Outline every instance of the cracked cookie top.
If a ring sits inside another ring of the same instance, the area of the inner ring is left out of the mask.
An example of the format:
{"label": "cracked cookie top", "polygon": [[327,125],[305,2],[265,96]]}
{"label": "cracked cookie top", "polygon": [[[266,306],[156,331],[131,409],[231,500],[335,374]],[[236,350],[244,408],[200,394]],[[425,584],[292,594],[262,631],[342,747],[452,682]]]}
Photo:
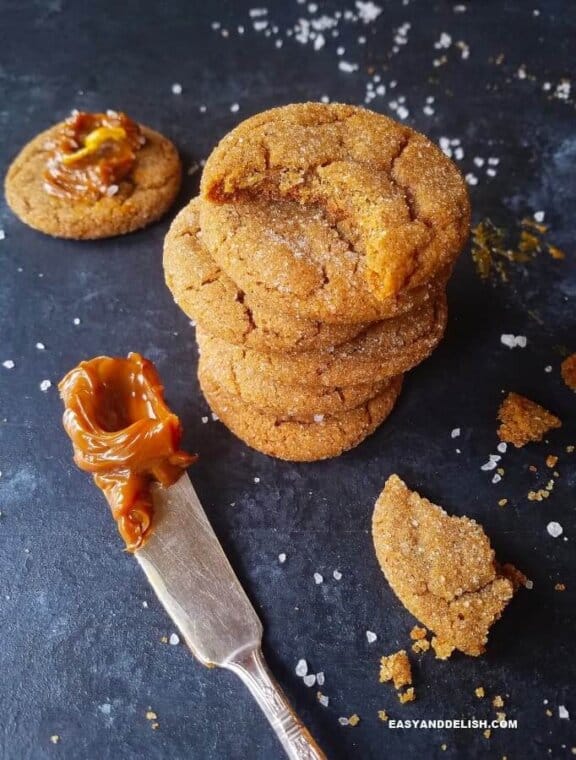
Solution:
{"label": "cracked cookie top", "polygon": [[[335,104],[303,103],[272,109],[242,122],[219,143],[206,163],[201,186],[202,196],[207,202],[202,224],[211,235],[219,224],[218,218],[232,225],[234,217],[243,222],[250,207],[260,203],[259,216],[272,213],[278,203],[293,201],[309,211],[326,229],[334,242],[334,270],[338,264],[360,274],[375,303],[385,304],[403,291],[425,284],[453,263],[468,236],[470,211],[466,185],[456,166],[426,137],[386,117],[357,107]],[[232,205],[229,215],[217,217],[218,204]],[[282,262],[288,262],[291,244],[289,240],[282,252]],[[317,286],[327,285],[320,267]],[[283,283],[274,281],[267,284],[278,291]],[[298,245],[291,255],[298,262]],[[220,240],[227,234],[220,230]]]}
{"label": "cracked cookie top", "polygon": [[372,534],[377,557],[383,571],[394,592],[406,608],[424,625],[435,632],[439,643],[438,650],[449,652],[455,648],[467,654],[477,656],[484,651],[490,627],[500,616],[515,591],[512,567],[502,568],[496,563],[493,549],[481,526],[468,517],[449,516],[443,509],[410,490],[398,476],[391,475],[376,503],[372,524]]}

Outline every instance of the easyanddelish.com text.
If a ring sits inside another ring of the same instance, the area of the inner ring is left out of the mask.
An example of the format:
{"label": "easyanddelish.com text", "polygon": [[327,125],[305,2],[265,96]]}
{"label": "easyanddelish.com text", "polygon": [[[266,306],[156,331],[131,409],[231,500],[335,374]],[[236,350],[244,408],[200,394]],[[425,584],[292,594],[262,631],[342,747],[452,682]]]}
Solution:
{"label": "easyanddelish.com text", "polygon": [[419,729],[423,730],[446,729],[514,729],[518,728],[518,723],[517,719],[503,720],[465,719],[411,719],[407,720],[397,719],[388,719],[387,726],[391,729]]}

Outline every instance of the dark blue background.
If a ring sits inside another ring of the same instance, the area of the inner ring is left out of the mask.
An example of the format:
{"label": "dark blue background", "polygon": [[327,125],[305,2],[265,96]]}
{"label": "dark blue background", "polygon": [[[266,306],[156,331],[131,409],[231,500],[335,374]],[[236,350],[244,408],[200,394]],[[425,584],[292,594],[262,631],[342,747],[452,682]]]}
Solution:
{"label": "dark blue background", "polygon": [[[569,253],[563,263],[544,256],[527,267],[513,266],[508,285],[482,283],[465,251],[449,289],[451,318],[446,340],[430,360],[410,374],[397,409],[387,423],[360,448],[334,461],[300,466],[274,461],[249,450],[217,422],[201,423],[208,411],[197,386],[194,333],[163,283],[160,249],[169,220],[124,238],[89,244],[49,239],[25,227],[0,202],[0,310],[0,361],[15,360],[14,370],[0,369],[0,756],[7,759],[244,758],[263,760],[281,755],[270,729],[242,685],[228,673],[204,670],[185,649],[159,641],[174,630],[133,559],[123,551],[105,504],[87,477],[72,466],[70,445],[61,428],[56,381],[83,357],[140,351],[159,365],[171,404],[184,420],[187,447],[201,455],[191,474],[215,529],[266,625],[265,653],[283,686],[331,758],[568,757],[575,737],[574,601],[575,467],[564,446],[575,443],[575,396],[559,380],[563,346],[576,351],[574,210],[576,205],[576,116],[574,98],[565,103],[541,89],[574,73],[575,7],[571,2],[535,2],[477,2],[458,14],[451,3],[380,1],[384,11],[373,24],[340,23],[340,37],[318,51],[287,38],[281,48],[253,29],[247,10],[257,2],[89,2],[3,0],[0,6],[0,169],[4,172],[22,144],[73,109],[119,108],[173,138],[188,165],[205,157],[217,140],[243,117],[273,105],[322,97],[362,104],[370,65],[398,87],[371,105],[384,113],[395,96],[405,95],[409,123],[433,137],[460,137],[464,148],[463,170],[482,178],[471,190],[475,222],[487,216],[510,229],[521,216],[545,209],[551,240]],[[514,562],[534,581],[534,590],[520,592],[492,633],[487,656],[438,662],[428,654],[414,667],[417,702],[400,707],[391,686],[378,684],[378,657],[406,645],[414,621],[392,595],[377,566],[368,529],[374,501],[391,471],[454,513],[474,516],[485,526],[501,559]],[[504,388],[527,394],[558,413],[565,425],[545,443],[504,455],[505,480],[496,487],[480,468],[497,445],[495,414]],[[518,730],[494,731],[488,740],[478,731],[392,731],[376,717],[379,708],[398,718],[493,718],[494,710],[473,692],[481,684],[489,695],[506,695],[505,713],[520,722]],[[266,3],[282,37],[293,22],[344,7],[323,1],[315,14],[296,2]],[[293,671],[301,656],[325,676],[329,707],[322,707]],[[548,482],[547,453],[560,454],[558,483],[548,502],[529,502],[526,493]],[[470,57],[463,61],[457,48],[433,49],[442,31],[470,45]],[[494,179],[472,165],[475,155],[500,157]],[[502,332],[527,335],[528,348],[509,350],[499,343]],[[410,21],[409,43],[392,56],[394,29]],[[358,73],[339,72],[337,45],[346,47],[343,59],[361,64]],[[187,177],[178,208],[197,190],[198,176]],[[357,712],[362,720],[357,728],[340,727],[336,718]],[[545,530],[550,519],[562,523],[565,537],[553,540]],[[151,706],[161,726],[153,732],[144,714]],[[427,95],[436,96],[432,117],[421,112]],[[558,720],[559,703],[571,710],[573,721]],[[215,20],[231,31],[228,39],[210,27]],[[379,641],[368,646],[365,630],[376,631]],[[38,389],[45,377],[54,384],[46,394]],[[323,573],[326,582],[315,586],[313,572]],[[553,591],[558,581],[568,584],[565,594]],[[180,97],[170,91],[176,81],[184,87]],[[462,427],[462,437],[451,441],[453,427]],[[344,573],[340,583],[331,579],[334,568]],[[516,76],[523,63],[529,76]],[[446,65],[432,65],[444,53]]]}

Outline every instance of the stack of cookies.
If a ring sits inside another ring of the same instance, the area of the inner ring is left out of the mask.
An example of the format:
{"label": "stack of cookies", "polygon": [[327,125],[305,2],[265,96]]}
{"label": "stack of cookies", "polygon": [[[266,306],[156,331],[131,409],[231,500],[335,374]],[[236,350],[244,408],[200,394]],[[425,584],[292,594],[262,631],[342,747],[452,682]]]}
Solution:
{"label": "stack of cookies", "polygon": [[310,461],[335,456],[356,445],[379,426],[390,413],[400,392],[403,374],[426,358],[441,340],[447,320],[445,287],[455,260],[468,235],[470,211],[465,183],[456,167],[427,138],[383,116],[356,107],[310,103],[281,107],[255,116],[240,124],[219,143],[206,163],[199,196],[180,212],[166,237],[164,255],[166,281],[180,307],[196,322],[200,353],[199,380],[210,407],[237,436],[263,453],[289,460]]}

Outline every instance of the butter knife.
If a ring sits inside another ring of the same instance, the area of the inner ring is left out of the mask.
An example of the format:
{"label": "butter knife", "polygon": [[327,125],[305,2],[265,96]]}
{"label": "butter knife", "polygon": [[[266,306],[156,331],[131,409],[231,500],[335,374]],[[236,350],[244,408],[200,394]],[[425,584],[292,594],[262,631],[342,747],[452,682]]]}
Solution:
{"label": "butter knife", "polygon": [[263,627],[230,564],[209,522],[188,476],[184,474],[175,484],[167,488],[157,485],[153,487],[155,514],[155,530],[142,549],[136,550],[135,555],[160,601],[178,628],[191,651],[205,665],[225,668],[236,674],[249,689],[272,726],[288,757],[294,760],[325,760],[325,755],[297,716],[266,664],[261,649]]}

